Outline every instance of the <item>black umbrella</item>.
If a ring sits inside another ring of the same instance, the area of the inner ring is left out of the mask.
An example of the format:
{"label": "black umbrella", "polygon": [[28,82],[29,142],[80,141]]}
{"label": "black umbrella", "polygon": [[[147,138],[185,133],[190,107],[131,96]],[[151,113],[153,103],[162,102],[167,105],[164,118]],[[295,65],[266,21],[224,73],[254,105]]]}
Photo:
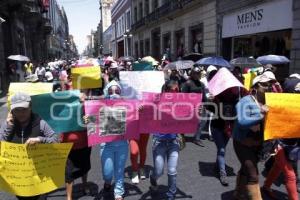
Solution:
{"label": "black umbrella", "polygon": [[182,60],[191,60],[195,62],[201,59],[202,57],[203,59],[203,55],[199,53],[191,53],[189,54],[188,54],[182,57]]}

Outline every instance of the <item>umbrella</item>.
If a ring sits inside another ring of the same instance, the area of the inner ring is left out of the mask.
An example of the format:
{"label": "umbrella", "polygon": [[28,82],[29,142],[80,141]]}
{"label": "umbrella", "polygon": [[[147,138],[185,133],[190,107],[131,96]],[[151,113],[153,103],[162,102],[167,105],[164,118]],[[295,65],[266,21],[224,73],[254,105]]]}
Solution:
{"label": "umbrella", "polygon": [[188,54],[182,57],[182,60],[191,60],[195,62],[201,59],[202,57],[203,59],[203,55],[199,53],[190,53],[192,54]]}
{"label": "umbrella", "polygon": [[234,66],[247,67],[259,67],[261,66],[261,62],[260,64],[256,59],[247,57],[237,57],[239,58],[232,59],[230,62],[230,64]]}
{"label": "umbrella", "polygon": [[156,61],[153,57],[149,56],[147,56],[141,59],[142,62],[147,62],[152,64],[153,65],[158,65],[159,64],[158,61]]}
{"label": "umbrella", "polygon": [[122,56],[124,57],[120,57],[119,60],[122,61],[130,61],[128,62],[133,61],[134,61],[134,58],[130,56]]}
{"label": "umbrella", "polygon": [[22,55],[10,55],[8,58],[8,59],[18,61],[25,61],[26,62],[31,60],[27,57]]}
{"label": "umbrella", "polygon": [[230,63],[221,57],[205,57],[207,58],[203,58],[197,61],[196,64],[201,65],[212,65],[216,66],[229,68],[231,67]]}
{"label": "umbrella", "polygon": [[258,57],[256,60],[259,62],[264,65],[268,64],[277,65],[282,64],[286,64],[290,62],[290,60],[284,56],[274,55],[266,55],[264,56]]}
{"label": "umbrella", "polygon": [[170,63],[165,66],[165,69],[169,69],[173,70],[173,69],[175,70],[188,69],[192,68],[195,63],[191,60],[181,60],[183,61],[178,61]]}

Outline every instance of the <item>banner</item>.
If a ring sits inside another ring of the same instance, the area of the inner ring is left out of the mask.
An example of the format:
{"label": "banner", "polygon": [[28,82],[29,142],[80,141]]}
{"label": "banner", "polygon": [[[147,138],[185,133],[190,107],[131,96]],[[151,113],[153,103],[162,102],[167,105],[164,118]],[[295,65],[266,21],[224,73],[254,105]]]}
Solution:
{"label": "banner", "polygon": [[32,97],[32,108],[33,112],[39,114],[41,118],[45,120],[56,133],[61,133],[73,131],[78,131],[85,130],[83,120],[83,110],[82,105],[79,97],[80,93],[79,90],[71,90],[69,91],[65,91],[53,93],[37,95]]}
{"label": "banner", "polygon": [[140,133],[175,133],[173,134],[182,133],[193,134],[196,132],[199,122],[199,117],[198,113],[202,98],[202,94],[190,93],[163,93],[159,94],[153,93],[143,93],[143,107],[141,112],[140,110]]}
{"label": "banner", "polygon": [[268,106],[269,110],[266,117],[264,133],[264,139],[266,140],[280,138],[300,138],[300,128],[299,124],[300,122],[300,94],[295,94],[273,93],[266,93],[266,105]]}
{"label": "banner", "polygon": [[23,83],[19,82],[17,83],[10,83],[8,93],[8,98],[7,103],[8,101],[8,106],[10,109],[11,96],[18,92],[22,92],[26,93],[30,95],[35,95],[47,93],[51,93],[53,90],[53,83]]}
{"label": "banner", "polygon": [[101,70],[99,66],[95,66],[91,67],[81,67],[73,68],[71,69],[72,79],[72,85],[74,89],[86,89],[97,88],[102,87]]}
{"label": "banner", "polygon": [[87,125],[88,139],[89,147],[100,143],[107,142],[122,140],[133,139],[139,139],[139,131],[138,122],[139,114],[138,110],[140,102],[136,100],[119,100],[112,100],[90,101],[86,101],[84,106],[85,108],[85,114],[88,118],[89,123]]}
{"label": "banner", "polygon": [[239,87],[244,88],[244,87],[241,82],[238,81],[230,71],[226,68],[221,68],[208,83],[209,92],[215,96],[216,96],[228,89],[234,87]]}
{"label": "banner", "polygon": [[23,144],[17,144],[5,142],[1,142],[0,169],[0,188],[4,191],[15,195],[24,196],[34,196],[47,193],[57,189],[58,188],[64,186],[65,182],[65,167],[67,158],[72,146],[72,143],[55,144],[39,144],[27,146]]}
{"label": "banner", "polygon": [[243,74],[244,80],[244,87],[248,90],[250,90],[251,86],[252,88],[252,83],[254,79],[256,76],[257,75],[253,72],[250,72],[246,74]]}
{"label": "banner", "polygon": [[153,71],[153,67],[151,63],[147,62],[140,62],[136,63],[133,63],[132,65],[133,71]]}
{"label": "banner", "polygon": [[161,71],[136,71],[132,72],[124,71],[120,71],[120,82],[122,89],[122,94],[125,98],[134,99],[141,99],[142,97],[142,92],[149,92],[160,93],[163,85],[165,82],[164,77],[164,73]]}

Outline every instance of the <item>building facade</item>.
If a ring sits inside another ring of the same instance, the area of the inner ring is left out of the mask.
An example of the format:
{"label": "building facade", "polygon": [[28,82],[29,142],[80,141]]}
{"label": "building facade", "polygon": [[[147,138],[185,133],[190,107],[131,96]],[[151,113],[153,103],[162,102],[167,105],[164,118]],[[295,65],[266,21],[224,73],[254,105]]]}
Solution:
{"label": "building facade", "polygon": [[216,14],[216,0],[182,0],[178,1],[166,0],[132,0],[132,14],[133,24],[132,28],[133,40],[133,54],[135,58],[151,55],[157,59],[161,59],[163,54],[167,54],[170,60],[174,60],[186,54],[194,52],[206,55],[215,55],[219,54],[217,35],[218,31]]}
{"label": "building facade", "polygon": [[106,56],[112,55],[112,51],[113,37],[112,25],[110,26],[109,26],[103,34],[103,55]]}
{"label": "building facade", "polygon": [[131,54],[131,49],[132,40],[131,42],[132,34],[130,33],[131,29],[131,0],[118,0],[113,6],[111,12],[112,17],[113,35],[112,45],[113,47],[112,53],[113,57],[118,58],[124,56],[132,55]]}
{"label": "building facade", "polygon": [[300,31],[299,33],[300,25],[300,2],[296,0],[246,0],[242,1],[234,0],[224,0],[222,1],[218,1],[217,7],[218,17],[218,23],[221,28],[220,39],[220,44],[221,54],[228,60],[237,57],[247,57],[252,56],[256,57],[270,54],[283,55],[291,59],[291,62],[289,66],[279,67],[277,69],[277,78],[281,79],[286,76],[291,72],[300,72]]}

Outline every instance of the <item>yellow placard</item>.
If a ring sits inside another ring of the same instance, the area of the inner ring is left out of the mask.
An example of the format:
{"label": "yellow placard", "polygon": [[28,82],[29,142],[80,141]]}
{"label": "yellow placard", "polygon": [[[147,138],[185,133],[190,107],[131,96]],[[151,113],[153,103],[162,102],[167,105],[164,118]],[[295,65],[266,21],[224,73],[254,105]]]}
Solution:
{"label": "yellow placard", "polygon": [[67,158],[72,146],[72,143],[53,144],[40,144],[29,146],[24,145],[26,144],[17,144],[5,142],[1,142],[0,169],[0,190],[16,195],[25,197],[34,196],[47,193],[57,189],[65,184],[65,167]]}
{"label": "yellow placard", "polygon": [[266,103],[269,109],[266,117],[264,133],[264,138],[265,140],[281,138],[300,138],[300,94],[273,93],[266,93]]}
{"label": "yellow placard", "polygon": [[11,96],[18,92],[23,92],[28,94],[32,96],[33,95],[35,95],[47,93],[52,93],[53,89],[53,83],[22,83],[16,82],[18,83],[10,83],[9,89],[8,92],[8,101],[7,99],[8,105],[9,110],[10,108]]}
{"label": "yellow placard", "polygon": [[250,72],[246,74],[243,74],[244,78],[244,86],[247,90],[251,90],[249,89],[251,88],[253,79],[256,77],[255,73],[251,72]]}
{"label": "yellow placard", "polygon": [[73,68],[71,69],[72,77],[72,83],[73,89],[87,89],[98,88],[102,86],[101,71],[100,67],[98,66],[94,66],[92,67],[81,67]]}

